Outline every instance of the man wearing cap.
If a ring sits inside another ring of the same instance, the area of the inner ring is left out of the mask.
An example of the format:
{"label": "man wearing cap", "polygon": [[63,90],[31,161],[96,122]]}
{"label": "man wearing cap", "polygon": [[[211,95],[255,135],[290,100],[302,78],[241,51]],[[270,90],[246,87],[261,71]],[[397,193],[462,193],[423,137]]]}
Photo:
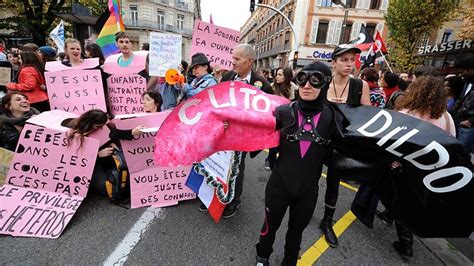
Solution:
{"label": "man wearing cap", "polygon": [[[341,103],[346,103],[352,105],[371,105],[369,93],[370,94],[369,86],[366,82],[356,78],[351,78],[350,75],[354,70],[356,54],[361,53],[360,49],[348,44],[342,44],[336,47],[332,55],[332,66],[333,76],[327,94],[327,98],[330,102]],[[320,225],[329,246],[334,247],[338,246],[337,238],[332,228],[333,222],[333,216],[335,211],[338,195],[340,178],[334,174],[334,170],[331,166],[332,163],[328,163],[327,182],[327,187],[325,197],[325,213]]]}
{"label": "man wearing cap", "polygon": [[[221,82],[229,81],[233,80],[247,83],[265,92],[266,93],[273,94],[272,88],[269,82],[263,77],[257,74],[252,68],[257,55],[251,45],[247,44],[240,44],[235,46],[232,53],[232,62],[233,70],[222,76]],[[224,218],[231,218],[239,207],[241,202],[240,197],[243,191],[243,185],[246,153],[243,151],[241,162],[239,166],[239,173],[236,182],[234,199],[226,207],[222,216]]]}
{"label": "man wearing cap", "polygon": [[178,89],[182,89],[185,99],[190,98],[201,91],[207,88],[217,84],[216,80],[212,75],[212,69],[209,61],[206,56],[202,53],[195,53],[192,57],[191,65],[189,69],[196,78],[189,84],[185,83],[182,86],[178,85],[177,86]]}
{"label": "man wearing cap", "polygon": [[44,64],[47,62],[54,61],[56,61],[57,53],[55,49],[50,46],[41,46],[43,47],[39,47],[39,53],[38,53]]}

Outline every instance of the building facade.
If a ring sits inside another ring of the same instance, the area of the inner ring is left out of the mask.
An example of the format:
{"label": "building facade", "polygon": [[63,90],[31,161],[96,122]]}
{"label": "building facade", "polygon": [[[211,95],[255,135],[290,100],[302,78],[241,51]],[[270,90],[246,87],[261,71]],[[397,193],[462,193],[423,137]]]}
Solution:
{"label": "building facade", "polygon": [[[263,68],[275,68],[281,66],[291,66],[295,57],[294,50],[298,51],[297,65],[301,67],[316,60],[330,62],[332,52],[338,43],[345,43],[358,38],[362,25],[364,25],[370,34],[374,34],[377,29],[385,37],[386,33],[384,16],[388,6],[388,0],[341,0],[347,8],[346,10],[340,5],[336,5],[330,0],[264,0],[260,2],[275,7],[287,15],[293,25],[295,35],[286,21],[278,14],[267,8],[258,7],[241,29],[242,41],[253,44],[258,54],[258,67]],[[348,14],[345,28],[344,25],[344,16],[347,9]],[[296,34],[296,43],[293,39]]]}
{"label": "building facade", "polygon": [[130,37],[133,45],[133,50],[139,50],[143,43],[149,43],[149,32],[155,32],[172,33],[182,35],[182,58],[189,62],[190,58],[189,52],[192,44],[192,34],[195,19],[201,19],[201,15],[200,0],[122,0],[123,18],[127,33]]}

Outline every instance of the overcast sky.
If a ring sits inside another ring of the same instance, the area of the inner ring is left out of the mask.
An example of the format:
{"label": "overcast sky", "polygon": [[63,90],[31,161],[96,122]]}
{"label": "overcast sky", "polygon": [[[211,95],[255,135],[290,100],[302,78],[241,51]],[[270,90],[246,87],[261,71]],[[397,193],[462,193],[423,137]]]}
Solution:
{"label": "overcast sky", "polygon": [[205,22],[209,22],[210,13],[212,16],[214,24],[225,27],[233,29],[239,31],[241,27],[250,16],[250,0],[201,0],[201,4],[202,20]]}

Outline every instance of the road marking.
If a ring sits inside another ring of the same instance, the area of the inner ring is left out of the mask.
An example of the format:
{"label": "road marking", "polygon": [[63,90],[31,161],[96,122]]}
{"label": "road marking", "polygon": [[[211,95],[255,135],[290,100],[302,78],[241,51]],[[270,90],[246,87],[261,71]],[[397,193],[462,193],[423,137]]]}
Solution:
{"label": "road marking", "polygon": [[[323,236],[318,240],[300,257],[302,258],[298,261],[298,265],[313,265],[316,261],[329,247]],[[353,213],[349,211],[340,219],[336,223],[333,228],[338,238],[350,225],[356,218]]]}
{"label": "road marking", "polygon": [[104,266],[119,265],[123,265],[126,261],[129,255],[134,248],[139,242],[142,236],[147,230],[149,225],[154,218],[163,218],[164,214],[162,208],[149,207],[145,211],[129,231],[109,257],[107,258],[103,264]]}
{"label": "road marking", "polygon": [[[357,188],[355,188],[355,187],[348,184],[342,181],[340,181],[340,185],[341,185],[355,192],[357,192]],[[327,176],[327,174],[325,173],[323,173],[320,175],[326,178]]]}

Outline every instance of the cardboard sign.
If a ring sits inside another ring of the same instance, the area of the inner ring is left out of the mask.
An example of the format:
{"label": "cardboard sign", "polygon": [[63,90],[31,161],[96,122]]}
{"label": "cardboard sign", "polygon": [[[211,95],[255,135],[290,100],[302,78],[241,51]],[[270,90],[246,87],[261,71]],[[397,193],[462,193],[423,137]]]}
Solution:
{"label": "cardboard sign", "polygon": [[121,53],[109,56],[106,59],[103,66],[103,70],[107,73],[114,75],[119,75],[127,73],[127,74],[134,73],[138,73],[146,69],[146,59],[149,51],[134,51],[133,56],[132,63],[125,67],[120,66],[118,63],[119,58],[123,55]]}
{"label": "cardboard sign", "polygon": [[80,137],[75,137],[68,145],[66,132],[62,132],[30,124],[26,124],[21,133],[19,143],[8,174],[6,183],[12,185],[28,188],[43,190],[70,195],[86,196],[96,159],[99,146],[99,141],[85,137],[81,145]]}
{"label": "cardboard sign", "polygon": [[131,191],[131,208],[137,208],[147,206],[163,207],[166,206],[176,205],[178,201],[186,200],[195,198],[196,194],[191,191],[185,184],[191,169],[191,165],[186,167],[176,167],[172,168],[156,167],[150,168],[139,172],[131,173],[130,177]]}
{"label": "cardboard sign", "polygon": [[[129,171],[133,173],[147,169],[154,165],[154,158],[153,160],[155,146],[154,139],[157,133],[155,132],[148,132],[136,137],[132,140],[122,140],[121,144],[128,167]],[[115,123],[116,127],[123,130],[128,129],[132,129],[140,125],[142,125],[148,128],[161,126],[161,125],[170,112],[171,111],[160,112],[120,119],[114,119],[113,123]]]}
{"label": "cardboard sign", "polygon": [[220,151],[222,152],[217,152],[212,155],[201,162],[202,166],[212,175],[217,177],[227,184],[230,171],[231,161],[232,163],[233,151]]}
{"label": "cardboard sign", "polygon": [[200,52],[205,54],[211,64],[217,64],[223,69],[232,69],[232,52],[234,47],[240,43],[240,33],[241,32],[200,21],[196,20],[193,33],[192,46],[189,54],[193,55]]}
{"label": "cardboard sign", "polygon": [[50,192],[27,188],[5,185],[0,188],[0,233],[16,236],[51,238],[58,238],[63,231],[82,202],[83,198],[79,196],[71,196],[60,193]]}
{"label": "cardboard sign", "polygon": [[63,70],[65,71],[45,72],[46,86],[47,84],[49,101],[52,109],[60,109],[68,112],[80,114],[92,109],[100,109],[107,112],[104,94],[101,74],[100,70]]}
{"label": "cardboard sign", "polygon": [[[273,115],[274,110],[277,106],[290,102],[285,98],[267,94],[246,83],[229,81],[211,87],[202,91],[175,108],[162,125],[155,138],[155,164],[161,166],[168,166],[189,165],[207,158],[215,152],[224,150],[251,151],[278,146],[279,138],[279,132],[275,130],[276,119]],[[229,127],[224,129],[224,121],[229,122]]]}
{"label": "cardboard sign", "polygon": [[6,86],[5,85],[11,82],[11,68],[7,67],[0,67],[0,85]]}
{"label": "cardboard sign", "polygon": [[45,71],[51,72],[69,70],[80,70],[91,69],[95,68],[100,65],[99,58],[87,58],[89,59],[84,59],[80,65],[74,66],[69,66],[65,65],[61,62],[57,61],[54,61],[46,62],[45,69]]}
{"label": "cardboard sign", "polygon": [[180,35],[159,33],[155,32],[150,32],[150,51],[149,53],[150,57],[149,70],[150,76],[157,76],[164,77],[167,70],[172,68],[176,69],[181,62],[182,48],[182,36]]}
{"label": "cardboard sign", "polygon": [[142,95],[146,90],[146,79],[140,75],[131,73],[133,74],[118,74],[110,76],[107,80],[109,96],[110,107],[113,115],[122,114],[140,113],[144,111]]}

